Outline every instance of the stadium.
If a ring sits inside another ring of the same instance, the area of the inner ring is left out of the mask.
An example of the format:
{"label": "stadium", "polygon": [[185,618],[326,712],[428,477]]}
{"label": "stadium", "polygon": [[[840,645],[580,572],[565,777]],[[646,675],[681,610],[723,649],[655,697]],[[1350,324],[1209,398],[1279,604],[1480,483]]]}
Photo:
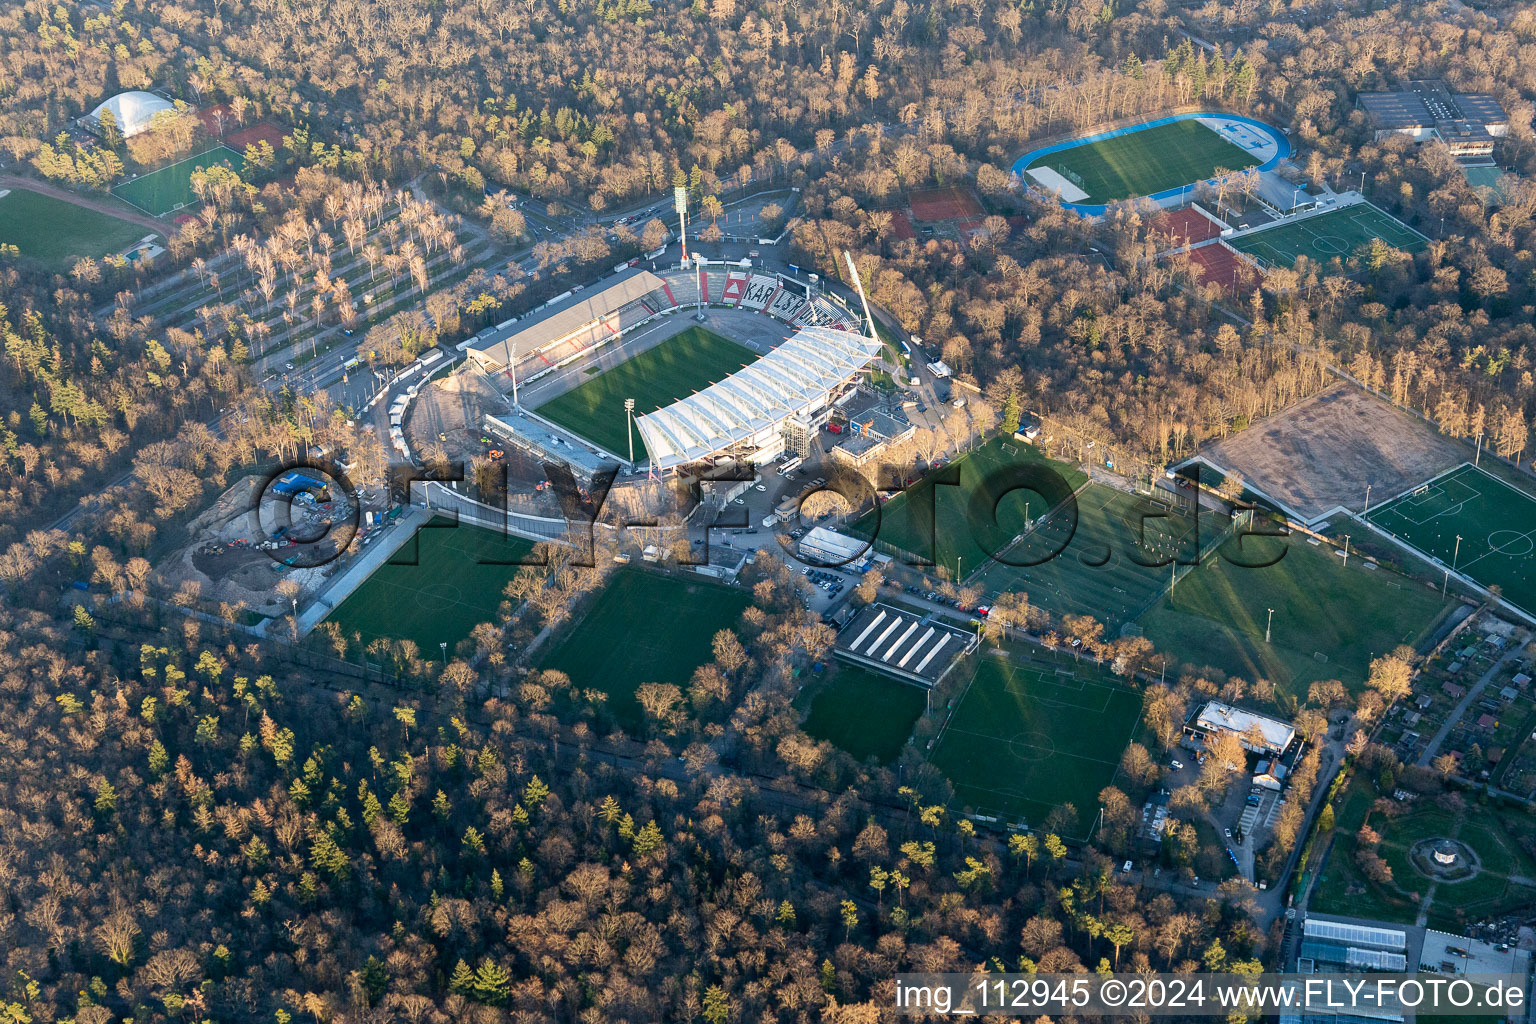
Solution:
{"label": "stadium", "polygon": [[465,372],[478,374],[506,398],[506,410],[486,414],[487,430],[544,458],[559,459],[583,477],[614,461],[657,474],[728,459],[765,463],[802,444],[827,417],[834,402],[881,352],[881,343],[861,333],[862,319],[812,280],[753,271],[749,263],[702,262],[659,271],[627,266],[595,288],[571,290],[518,320],[492,327],[459,346],[467,354]]}

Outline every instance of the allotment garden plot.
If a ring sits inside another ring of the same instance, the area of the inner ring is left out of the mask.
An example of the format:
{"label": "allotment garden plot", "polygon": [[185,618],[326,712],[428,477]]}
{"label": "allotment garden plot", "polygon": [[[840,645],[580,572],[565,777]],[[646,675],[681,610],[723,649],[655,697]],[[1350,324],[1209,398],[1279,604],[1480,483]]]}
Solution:
{"label": "allotment garden plot", "polygon": [[1113,781],[1121,755],[1136,727],[1141,707],[1141,697],[1090,663],[1017,656],[1005,650],[992,650],[981,654],[973,679],[942,734],[930,760],[954,785],[956,807],[1037,827],[1056,805],[1071,803],[1079,815],[1080,834],[1086,833],[1098,808],[1098,793]]}
{"label": "allotment garden plot", "polygon": [[1368,520],[1415,548],[1485,586],[1499,586],[1505,599],[1528,612],[1536,613],[1536,497],[1472,465],[1464,465],[1370,511]]}

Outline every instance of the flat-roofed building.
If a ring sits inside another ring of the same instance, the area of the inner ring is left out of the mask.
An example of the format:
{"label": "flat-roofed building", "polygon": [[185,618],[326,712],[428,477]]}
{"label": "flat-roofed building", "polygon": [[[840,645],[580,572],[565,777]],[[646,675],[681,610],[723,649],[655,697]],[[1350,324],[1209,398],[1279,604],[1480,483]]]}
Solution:
{"label": "flat-roofed building", "polygon": [[1295,728],[1282,721],[1215,701],[1209,701],[1185,726],[1185,735],[1197,743],[1204,743],[1209,737],[1222,733],[1235,733],[1249,752],[1265,755],[1278,755],[1289,749],[1296,738]]}
{"label": "flat-roofed building", "polygon": [[1484,159],[1492,156],[1494,141],[1509,134],[1509,117],[1497,100],[1489,94],[1453,94],[1442,81],[1411,81],[1401,90],[1357,94],[1357,105],[1370,119],[1378,141],[1395,134],[1405,135],[1418,142],[1441,141],[1460,159]]}
{"label": "flat-roofed building", "polygon": [[835,655],[847,661],[873,669],[929,689],[942,680],[964,655],[975,649],[980,640],[976,634],[944,623],[929,616],[881,603],[867,605],[839,632],[834,647]]}

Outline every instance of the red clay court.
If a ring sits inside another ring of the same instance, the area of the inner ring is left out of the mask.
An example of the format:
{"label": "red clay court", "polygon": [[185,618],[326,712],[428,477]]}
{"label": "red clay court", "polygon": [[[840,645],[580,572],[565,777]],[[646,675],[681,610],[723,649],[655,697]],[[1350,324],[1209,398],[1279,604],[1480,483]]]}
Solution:
{"label": "red clay court", "polygon": [[1215,283],[1229,294],[1243,293],[1257,287],[1260,277],[1255,269],[1230,249],[1218,242],[1193,249],[1182,255],[1190,261],[1192,271],[1196,274],[1201,284]]}
{"label": "red clay court", "polygon": [[986,212],[975,195],[970,190],[955,186],[926,190],[910,194],[909,203],[914,219],[920,221],[937,221],[984,217]]}
{"label": "red clay court", "polygon": [[284,134],[280,128],[269,123],[263,122],[250,127],[230,134],[224,141],[231,148],[243,153],[246,147],[252,143],[264,140],[277,149],[281,147]]}
{"label": "red clay court", "polygon": [[904,212],[892,210],[891,215],[891,235],[898,240],[912,240],[916,238],[916,233],[910,220]]}
{"label": "red clay court", "polygon": [[1180,244],[1190,244],[1218,237],[1221,230],[1220,225],[1194,209],[1187,208],[1167,211],[1156,216],[1149,225],[1153,233],[1174,239]]}

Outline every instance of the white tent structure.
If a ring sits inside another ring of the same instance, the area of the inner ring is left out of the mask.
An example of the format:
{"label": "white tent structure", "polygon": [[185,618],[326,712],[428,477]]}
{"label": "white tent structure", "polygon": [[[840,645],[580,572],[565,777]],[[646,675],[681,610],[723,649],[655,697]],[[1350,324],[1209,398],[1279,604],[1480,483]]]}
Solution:
{"label": "white tent structure", "polygon": [[811,417],[880,352],[879,343],[861,334],[827,328],[811,327],[803,329],[751,365],[687,398],[643,416],[636,421],[654,469],[665,470],[733,450],[764,448],[775,438],[785,421],[794,417]]}
{"label": "white tent structure", "polygon": [[174,109],[174,104],[163,98],[145,91],[128,91],[115,95],[100,104],[86,117],[98,125],[103,111],[111,111],[122,134],[126,138],[148,129],[155,114]]}

